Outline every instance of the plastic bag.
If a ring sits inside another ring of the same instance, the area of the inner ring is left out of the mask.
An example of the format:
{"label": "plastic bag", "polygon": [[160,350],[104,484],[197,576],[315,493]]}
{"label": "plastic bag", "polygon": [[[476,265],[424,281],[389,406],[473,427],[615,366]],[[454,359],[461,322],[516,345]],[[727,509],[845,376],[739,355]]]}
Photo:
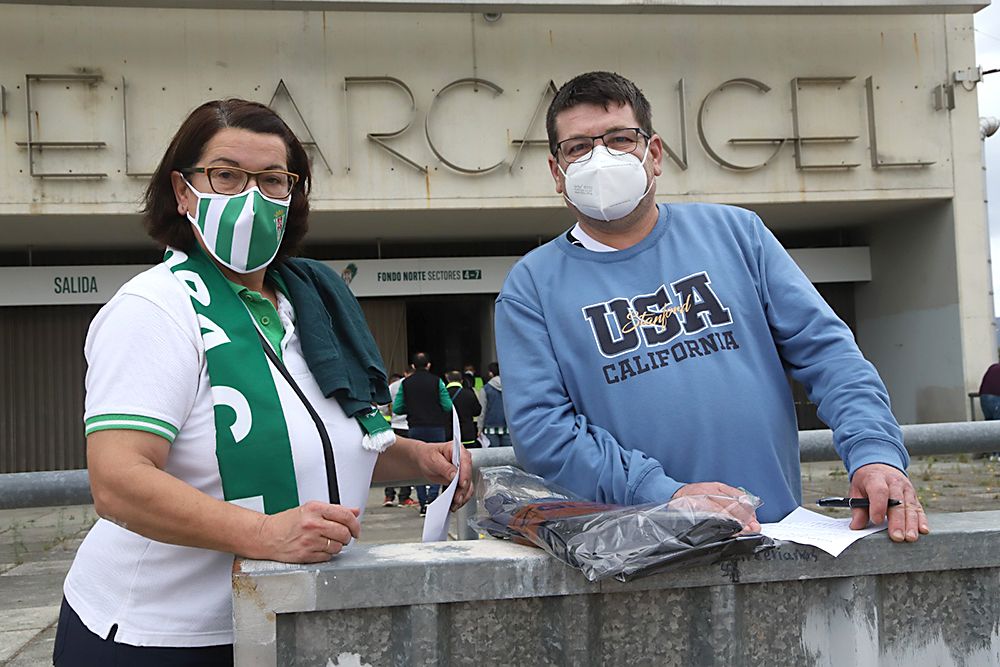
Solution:
{"label": "plastic bag", "polygon": [[477,489],[479,512],[469,524],[494,536],[540,547],[558,559],[581,570],[590,582],[614,576],[622,581],[685,566],[716,562],[725,558],[754,553],[775,546],[771,539],[756,533],[742,534],[744,526],[737,517],[747,517],[761,504],[758,498],[748,495],[735,498],[716,496],[687,496],[659,504],[624,506],[585,501],[537,476],[509,465],[481,469]]}

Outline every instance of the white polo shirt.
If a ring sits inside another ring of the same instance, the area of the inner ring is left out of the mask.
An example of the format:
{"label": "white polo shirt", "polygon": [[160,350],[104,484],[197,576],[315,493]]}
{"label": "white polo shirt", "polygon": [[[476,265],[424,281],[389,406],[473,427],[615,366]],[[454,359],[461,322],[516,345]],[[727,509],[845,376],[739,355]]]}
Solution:
{"label": "white polo shirt", "polygon": [[[165,471],[212,497],[223,499],[216,449],[214,410],[202,336],[189,296],[167,267],[161,264],[133,278],[101,309],[90,326],[84,350],[87,360],[85,421],[88,433],[107,428],[133,429],[156,433],[171,443]],[[87,627],[103,638],[117,625],[115,641],[132,645],[186,647],[225,644],[233,642],[231,587],[233,554],[161,543],[102,519],[95,524],[79,549],[64,585],[65,597]],[[345,415],[336,400],[324,398],[303,357],[291,304],[280,293],[278,311],[286,332],[281,343],[284,364],[323,421],[333,446],[342,505],[364,509],[377,454],[361,448],[362,431],[356,420]],[[312,500],[329,501],[323,448],[314,421],[274,365],[270,369],[284,409],[291,445],[300,504]]]}

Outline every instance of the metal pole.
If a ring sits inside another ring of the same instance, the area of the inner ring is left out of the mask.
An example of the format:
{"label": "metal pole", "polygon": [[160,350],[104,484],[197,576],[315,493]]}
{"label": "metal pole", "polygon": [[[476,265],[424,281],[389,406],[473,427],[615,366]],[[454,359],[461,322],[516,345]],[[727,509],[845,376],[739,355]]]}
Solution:
{"label": "metal pole", "polygon": [[21,473],[0,474],[0,509],[11,509],[86,504],[93,503],[87,470],[68,470]]}
{"label": "metal pole", "polygon": [[[0,509],[86,504],[93,503],[86,469],[65,471],[0,474]],[[910,456],[921,456],[1000,451],[1000,420],[913,425],[901,426],[903,438]],[[799,431],[800,457],[802,462],[835,461],[840,459],[833,445],[832,432],[828,430]],[[503,465],[519,466],[511,446],[471,450],[474,478],[481,468]],[[457,534],[473,538],[476,532],[467,528],[467,521],[475,515],[477,502],[473,499],[455,515],[459,523]],[[416,480],[378,481],[375,486],[415,485]]]}

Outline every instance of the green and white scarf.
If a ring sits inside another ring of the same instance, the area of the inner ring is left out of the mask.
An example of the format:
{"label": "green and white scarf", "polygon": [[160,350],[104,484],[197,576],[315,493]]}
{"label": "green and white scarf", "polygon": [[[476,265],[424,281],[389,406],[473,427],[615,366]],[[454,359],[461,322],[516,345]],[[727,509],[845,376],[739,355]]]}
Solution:
{"label": "green and white scarf", "polygon": [[300,505],[289,436],[282,405],[256,327],[245,306],[232,289],[225,278],[199,246],[189,254],[170,247],[163,260],[190,295],[201,329],[213,399],[216,433],[216,452],[222,483],[224,498],[228,501],[262,497],[265,514],[274,514]]}

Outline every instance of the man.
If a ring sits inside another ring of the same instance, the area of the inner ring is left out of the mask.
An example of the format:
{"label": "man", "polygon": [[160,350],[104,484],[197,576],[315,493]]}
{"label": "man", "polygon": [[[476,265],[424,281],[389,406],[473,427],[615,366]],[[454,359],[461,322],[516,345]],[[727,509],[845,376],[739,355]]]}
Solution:
{"label": "man", "polygon": [[480,395],[480,401],[482,405],[481,429],[489,441],[491,446],[512,446],[504,411],[503,390],[498,362],[491,362],[487,368],[488,379]]}
{"label": "man", "polygon": [[[397,414],[392,411],[392,403],[400,389],[403,379],[412,373],[412,369],[406,369],[403,375],[395,372],[390,378],[390,382],[388,386],[391,398],[390,403],[387,407],[391,428],[396,435],[402,437],[408,437],[408,424],[406,415]],[[413,500],[410,495],[412,490],[410,486],[401,486],[399,490],[398,506],[405,507],[417,505],[417,501]],[[388,507],[396,505],[396,489],[392,487],[385,487],[385,497],[383,506]]]}
{"label": "man", "polygon": [[[479,401],[473,389],[465,385],[463,381],[463,373],[456,370],[446,372],[445,378],[447,381],[446,388],[458,417],[460,432],[460,441],[465,448],[476,448],[481,446],[477,440],[477,429],[475,420],[480,414],[482,409]],[[446,426],[446,439],[454,438],[450,419]]]}
{"label": "man", "polygon": [[744,518],[749,529],[784,517],[802,502],[797,427],[786,370],[809,390],[850,473],[850,496],[870,498],[870,510],[854,509],[851,526],[856,529],[885,519],[889,497],[903,501],[888,511],[890,539],[912,541],[928,531],[927,520],[905,471],[909,460],[882,381],[857,348],[850,330],[839,320],[757,216],[740,208],[701,204],[655,205],[655,177],[660,175],[663,146],[652,127],[650,106],[636,85],[617,74],[596,71],[576,77],[559,89],[546,116],[552,178],[578,222],[572,229],[523,258],[509,273],[496,305],[497,348],[504,371],[506,411],[519,461],[528,469],[583,496],[603,502],[637,504],[688,496],[742,496],[742,487],[764,500],[756,515]]}
{"label": "man", "polygon": [[[401,386],[393,401],[392,409],[395,414],[406,415],[409,429],[409,437],[427,442],[443,442],[445,438],[445,424],[452,410],[452,402],[442,380],[430,373],[431,362],[427,353],[419,352],[412,356],[411,374],[403,380]],[[416,485],[421,517],[426,514],[426,506],[439,495],[440,485]]]}

